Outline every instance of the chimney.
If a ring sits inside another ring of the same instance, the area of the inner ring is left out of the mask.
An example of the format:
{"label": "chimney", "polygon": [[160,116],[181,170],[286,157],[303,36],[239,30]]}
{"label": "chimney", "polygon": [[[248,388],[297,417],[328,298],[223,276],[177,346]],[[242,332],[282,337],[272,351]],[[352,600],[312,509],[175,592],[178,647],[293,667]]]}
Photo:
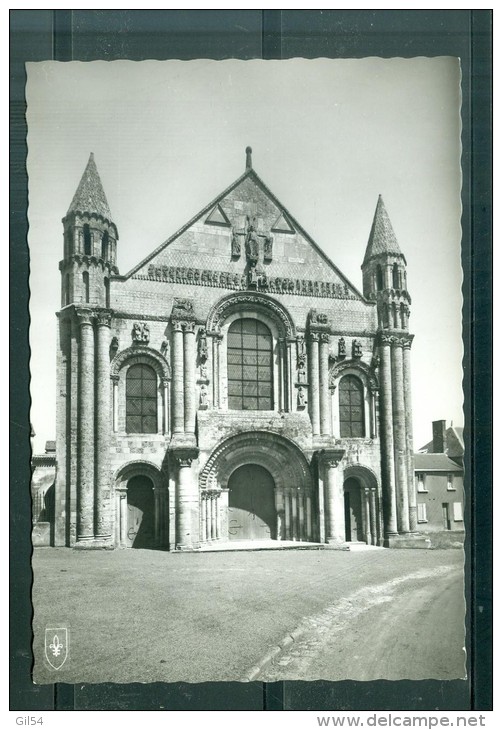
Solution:
{"label": "chimney", "polygon": [[432,423],[433,431],[433,444],[432,453],[445,453],[446,449],[446,420],[439,420]]}

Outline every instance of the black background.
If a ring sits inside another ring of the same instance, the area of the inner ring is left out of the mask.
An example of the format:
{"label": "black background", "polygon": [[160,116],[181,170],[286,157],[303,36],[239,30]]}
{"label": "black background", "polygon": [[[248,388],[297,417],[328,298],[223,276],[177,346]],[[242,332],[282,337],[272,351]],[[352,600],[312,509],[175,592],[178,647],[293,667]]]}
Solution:
{"label": "black background", "polygon": [[[143,10],[11,10],[10,161],[10,395],[10,499],[11,710],[158,710],[240,710],[486,710],[492,708],[492,523],[491,500],[492,474],[492,146],[492,14],[490,10]],[[462,66],[462,134],[463,202],[462,229],[465,430],[467,662],[468,681],[432,681],[316,682],[168,684],[33,685],[31,681],[31,542],[28,305],[28,181],[26,171],[25,62],[46,60],[187,59],[326,57],[331,58],[441,56],[459,56]]]}

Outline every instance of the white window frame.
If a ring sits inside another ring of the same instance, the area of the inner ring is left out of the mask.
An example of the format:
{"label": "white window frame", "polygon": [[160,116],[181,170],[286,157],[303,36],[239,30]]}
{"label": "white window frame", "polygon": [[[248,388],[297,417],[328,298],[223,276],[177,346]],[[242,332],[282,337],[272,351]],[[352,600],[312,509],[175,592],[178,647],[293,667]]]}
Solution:
{"label": "white window frame", "polygon": [[452,503],[453,507],[453,521],[456,522],[462,522],[463,520],[463,507],[462,502],[458,501]]}
{"label": "white window frame", "polygon": [[426,487],[426,474],[422,472],[418,472],[420,473],[417,473],[417,492],[420,493],[427,493],[428,491]]}
{"label": "white window frame", "polygon": [[450,472],[447,476],[447,491],[456,491],[456,487],[454,485],[454,475]]}
{"label": "white window frame", "polygon": [[417,521],[420,523],[424,523],[428,522],[427,515],[427,505],[424,503],[418,503],[417,506]]}

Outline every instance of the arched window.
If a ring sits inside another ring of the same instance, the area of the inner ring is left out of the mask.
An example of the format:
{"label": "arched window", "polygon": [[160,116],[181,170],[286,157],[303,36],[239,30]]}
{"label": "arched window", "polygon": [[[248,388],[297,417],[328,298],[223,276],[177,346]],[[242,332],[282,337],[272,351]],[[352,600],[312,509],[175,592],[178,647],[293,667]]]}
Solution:
{"label": "arched window", "polygon": [[90,229],[89,224],[84,224],[83,228],[84,244],[84,255],[92,255],[91,233]]}
{"label": "arched window", "polygon": [[126,433],[157,433],[157,376],[153,368],[144,364],[137,364],[130,367],[127,372],[126,381]]}
{"label": "arched window", "polygon": [[243,410],[273,410],[272,335],[267,326],[255,319],[238,319],[231,324],[228,331],[227,352],[228,394],[228,409]]}
{"label": "arched window", "polygon": [[108,248],[109,238],[108,231],[105,231],[102,236],[101,245],[101,258],[105,261],[108,257]]}
{"label": "arched window", "polygon": [[70,278],[69,274],[65,274],[64,287],[64,304],[67,305],[70,303]]}
{"label": "arched window", "polygon": [[82,275],[83,279],[84,299],[85,303],[89,303],[90,299],[90,294],[89,273],[84,271]]}
{"label": "arched window", "polygon": [[346,375],[340,380],[339,389],[339,403],[340,437],[364,437],[365,433],[364,422],[364,395],[362,382],[359,378],[353,375]]}
{"label": "arched window", "polygon": [[377,290],[380,291],[383,289],[383,276],[382,269],[381,265],[377,265],[376,270],[376,282]]}
{"label": "arched window", "polygon": [[399,269],[397,263],[394,263],[392,271],[393,284],[393,288],[395,289],[399,289],[401,288],[400,283],[400,274]]}

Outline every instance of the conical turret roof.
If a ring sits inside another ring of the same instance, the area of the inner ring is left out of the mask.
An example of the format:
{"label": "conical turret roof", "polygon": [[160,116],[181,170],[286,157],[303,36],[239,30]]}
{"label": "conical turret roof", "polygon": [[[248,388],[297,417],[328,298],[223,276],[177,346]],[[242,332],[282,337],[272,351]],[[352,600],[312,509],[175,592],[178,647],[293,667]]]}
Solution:
{"label": "conical turret roof", "polygon": [[86,167],[69,208],[67,214],[79,212],[99,215],[111,222],[112,220],[110,210],[94,159],[94,154],[91,153]]}
{"label": "conical turret roof", "polygon": [[363,264],[367,263],[372,257],[383,254],[403,255],[401,251],[381,195],[379,195],[374,217],[366,250]]}

